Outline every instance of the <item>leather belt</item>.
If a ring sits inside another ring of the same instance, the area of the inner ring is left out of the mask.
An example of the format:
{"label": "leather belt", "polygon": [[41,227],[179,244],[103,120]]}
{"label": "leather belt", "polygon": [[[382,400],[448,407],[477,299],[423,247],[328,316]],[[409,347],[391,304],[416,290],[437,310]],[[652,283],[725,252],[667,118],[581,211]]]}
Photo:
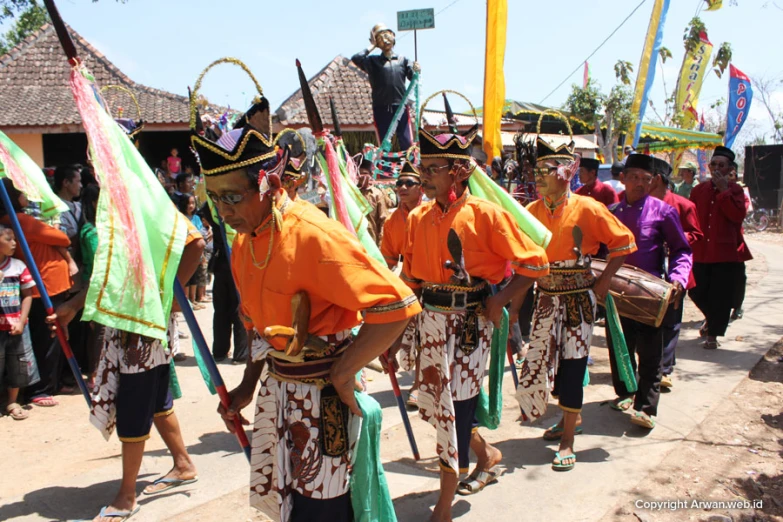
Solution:
{"label": "leather belt", "polygon": [[485,281],[477,285],[470,287],[455,285],[441,285],[433,284],[422,287],[422,301],[423,305],[446,311],[460,311],[471,310],[483,305],[484,299],[490,294],[490,290]]}

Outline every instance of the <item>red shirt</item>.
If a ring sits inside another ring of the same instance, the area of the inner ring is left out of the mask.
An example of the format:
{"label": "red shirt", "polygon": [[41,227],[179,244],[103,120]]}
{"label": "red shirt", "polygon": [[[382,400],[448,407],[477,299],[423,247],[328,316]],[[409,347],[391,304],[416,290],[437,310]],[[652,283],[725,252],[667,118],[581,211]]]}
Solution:
{"label": "red shirt", "polygon": [[613,188],[597,179],[592,184],[584,185],[575,191],[577,195],[588,196],[602,203],[607,207],[611,205],[619,202],[619,198]]}
{"label": "red shirt", "polygon": [[740,262],[744,260],[740,252],[740,248],[744,241],[741,230],[742,224],[746,214],[745,197],[742,189],[737,183],[729,182],[727,191],[719,192],[712,182],[705,182],[695,186],[692,190],[690,200],[695,204],[700,227],[704,234],[704,240],[698,242],[693,246],[694,262],[705,263],[734,262]]}
{"label": "red shirt", "polygon": [[[686,238],[690,244],[691,248],[704,237],[699,225],[696,207],[694,203],[687,199],[674,193],[668,189],[665,195],[663,201],[673,207],[677,211]],[[695,279],[691,270],[686,290],[695,287]]]}

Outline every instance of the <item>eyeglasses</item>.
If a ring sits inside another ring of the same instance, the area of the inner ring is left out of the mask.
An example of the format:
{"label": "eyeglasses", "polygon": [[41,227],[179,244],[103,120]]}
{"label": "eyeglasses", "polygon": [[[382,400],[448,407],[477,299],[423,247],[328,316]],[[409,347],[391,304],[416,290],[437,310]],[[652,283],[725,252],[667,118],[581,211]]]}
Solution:
{"label": "eyeglasses", "polygon": [[557,167],[538,167],[533,169],[535,177],[545,177],[553,174],[557,171]]}
{"label": "eyeglasses", "polygon": [[228,206],[232,206],[240,203],[245,199],[246,194],[251,193],[256,193],[257,191],[246,189],[238,193],[230,194],[218,195],[210,191],[206,191],[207,197],[216,205],[219,203],[221,203]]}
{"label": "eyeglasses", "polygon": [[397,180],[396,183],[396,188],[400,188],[404,186],[408,188],[411,188],[415,186],[422,185],[420,184],[422,183],[411,180]]}
{"label": "eyeglasses", "polygon": [[423,167],[422,165],[421,170],[422,170],[430,175],[434,175],[439,171],[443,169],[451,168],[451,165],[444,165],[440,166],[433,166]]}

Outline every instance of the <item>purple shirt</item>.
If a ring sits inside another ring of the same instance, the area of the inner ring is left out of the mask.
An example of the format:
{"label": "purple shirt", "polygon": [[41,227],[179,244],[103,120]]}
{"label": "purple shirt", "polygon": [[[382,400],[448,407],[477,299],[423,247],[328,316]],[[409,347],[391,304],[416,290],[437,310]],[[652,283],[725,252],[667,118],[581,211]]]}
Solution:
{"label": "purple shirt", "polygon": [[613,214],[627,227],[633,232],[638,250],[627,257],[625,263],[641,269],[657,277],[666,275],[664,242],[669,250],[667,282],[678,282],[686,289],[693,262],[692,250],[683,232],[679,217],[675,209],[657,198],[646,196],[630,205],[624,195],[619,203],[610,207]]}

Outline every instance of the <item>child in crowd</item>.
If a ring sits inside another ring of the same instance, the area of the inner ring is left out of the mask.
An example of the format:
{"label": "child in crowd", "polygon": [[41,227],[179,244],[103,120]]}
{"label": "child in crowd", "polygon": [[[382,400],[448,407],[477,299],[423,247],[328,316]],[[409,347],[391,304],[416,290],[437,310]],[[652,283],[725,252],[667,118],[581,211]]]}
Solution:
{"label": "child in crowd", "polygon": [[[195,195],[187,193],[180,198],[178,203],[179,211],[187,217],[196,228],[204,235],[205,228],[200,217],[196,212],[197,205]],[[185,290],[189,300],[193,309],[198,310],[204,309],[206,306],[198,302],[197,297],[197,287],[202,284],[205,284],[206,277],[205,268],[202,272],[203,261],[189,280]]]}
{"label": "child in crowd", "polygon": [[181,173],[181,158],[178,157],[178,149],[172,148],[170,152],[172,154],[167,159],[167,164],[170,178],[176,179],[177,175]]}
{"label": "child in crowd", "polygon": [[32,348],[26,349],[23,340],[23,334],[32,303],[32,289],[35,284],[24,262],[12,257],[16,248],[16,243],[13,230],[0,224],[0,364],[0,388],[4,385],[8,386],[8,397],[6,413],[16,420],[25,420],[29,415],[17,401],[20,389],[39,380],[35,359],[32,352]]}

